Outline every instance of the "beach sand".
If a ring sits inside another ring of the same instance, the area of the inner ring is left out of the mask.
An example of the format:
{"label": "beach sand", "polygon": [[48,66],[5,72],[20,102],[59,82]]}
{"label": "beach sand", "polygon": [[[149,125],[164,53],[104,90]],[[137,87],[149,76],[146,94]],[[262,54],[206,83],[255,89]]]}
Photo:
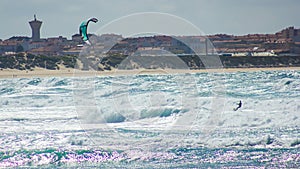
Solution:
{"label": "beach sand", "polygon": [[235,68],[213,69],[202,69],[198,70],[180,69],[146,69],[124,70],[120,70],[116,69],[109,71],[91,71],[93,70],[86,71],[75,69],[69,68],[65,68],[58,70],[50,70],[41,68],[37,68],[31,71],[29,70],[22,70],[24,71],[13,69],[4,69],[0,70],[0,78],[23,78],[46,77],[70,77],[75,76],[73,77],[90,76],[110,76],[125,75],[148,74],[171,74],[192,73],[205,72],[210,73],[217,72],[221,73],[232,72],[246,72],[261,71],[284,70],[289,70],[291,71],[296,70],[300,70],[300,67],[272,67],[270,68]]}

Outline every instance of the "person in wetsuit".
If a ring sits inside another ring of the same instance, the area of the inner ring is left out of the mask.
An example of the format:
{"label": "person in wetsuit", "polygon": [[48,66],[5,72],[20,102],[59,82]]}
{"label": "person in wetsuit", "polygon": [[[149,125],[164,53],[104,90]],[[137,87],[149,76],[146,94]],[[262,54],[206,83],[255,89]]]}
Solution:
{"label": "person in wetsuit", "polygon": [[243,106],[242,105],[241,99],[239,103],[238,102],[238,107],[234,108],[234,111],[236,111]]}

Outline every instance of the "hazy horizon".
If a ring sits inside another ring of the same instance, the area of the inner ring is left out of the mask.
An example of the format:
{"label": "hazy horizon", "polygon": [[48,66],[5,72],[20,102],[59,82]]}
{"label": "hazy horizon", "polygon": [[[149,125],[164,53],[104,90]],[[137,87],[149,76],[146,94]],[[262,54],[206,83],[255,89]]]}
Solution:
{"label": "hazy horizon", "polygon": [[[160,0],[156,1],[152,0],[139,1],[135,0],[113,0],[111,1],[97,0],[84,1],[80,0],[68,0],[64,1],[52,0],[53,1],[45,0],[41,1],[35,0],[26,0],[22,1],[12,0],[2,0],[0,3],[0,17],[3,23],[0,35],[0,39],[4,40],[14,36],[26,36],[31,37],[31,29],[28,22],[32,20],[35,13],[38,20],[44,21],[41,28],[41,38],[63,36],[69,38],[78,32],[78,27],[81,22],[91,17],[96,17],[101,21],[94,25],[89,27],[89,33],[94,33],[102,27],[122,17],[136,13],[149,12],[165,13],[179,17],[191,23],[207,35],[220,34],[240,35],[253,34],[267,34],[274,33],[291,26],[298,28],[300,25],[298,17],[300,13],[298,9],[300,6],[300,1],[294,0],[233,0],[192,0],[188,2],[181,0]],[[136,27],[138,33],[139,25],[133,25],[133,29]],[[176,32],[177,27],[171,27],[172,31]],[[179,31],[178,35],[184,35],[184,31]],[[110,32],[112,33],[121,34],[117,32]]]}

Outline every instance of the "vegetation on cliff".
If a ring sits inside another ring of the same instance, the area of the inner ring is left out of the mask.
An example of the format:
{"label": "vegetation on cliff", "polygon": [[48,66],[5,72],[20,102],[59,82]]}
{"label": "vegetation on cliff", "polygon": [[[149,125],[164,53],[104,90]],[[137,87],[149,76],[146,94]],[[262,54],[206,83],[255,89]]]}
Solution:
{"label": "vegetation on cliff", "polygon": [[0,68],[3,69],[8,69],[27,70],[31,70],[35,68],[44,68],[52,70],[56,70],[59,69],[59,65],[63,65],[67,68],[74,68],[76,63],[76,56],[51,56],[39,55],[35,55],[28,53],[17,53],[19,54],[11,55],[6,55],[0,56]]}
{"label": "vegetation on cliff", "polygon": [[[206,67],[202,60],[210,60],[210,57],[216,58],[222,63],[222,67],[227,68],[244,68],[267,67],[296,67],[300,66],[300,56],[243,56],[237,57],[219,56],[198,56],[194,55],[172,56],[135,56],[135,57],[119,54],[112,54],[100,59],[94,59],[90,60],[86,57],[83,61],[80,57],[67,55],[65,56],[55,56],[35,55],[28,53],[20,53],[12,55],[6,55],[0,56],[0,69],[32,70],[35,68],[45,68],[51,70],[58,70],[62,66],[69,68],[73,68],[89,70],[91,68],[100,71],[116,69],[137,69],[141,68],[150,69],[155,69],[159,68],[164,69],[166,68],[171,69],[198,69],[215,68],[213,67]],[[84,68],[80,67],[83,63]]]}
{"label": "vegetation on cliff", "polygon": [[[101,64],[108,70],[115,68],[124,69],[131,69],[144,68],[148,69],[163,68],[187,69],[185,68],[194,69],[221,68],[219,67],[213,67],[213,65],[219,65],[217,64],[211,64],[212,68],[207,66],[211,66],[203,63],[203,61],[207,62],[208,60],[220,62],[223,68],[248,68],[271,67],[300,67],[300,56],[241,56],[237,57],[219,56],[200,56],[194,55],[172,56],[155,56],[129,57],[125,55],[115,54],[116,55],[111,55],[102,59]],[[177,59],[181,59],[182,63],[178,64],[179,62],[173,61]],[[171,59],[170,57],[175,57]]]}

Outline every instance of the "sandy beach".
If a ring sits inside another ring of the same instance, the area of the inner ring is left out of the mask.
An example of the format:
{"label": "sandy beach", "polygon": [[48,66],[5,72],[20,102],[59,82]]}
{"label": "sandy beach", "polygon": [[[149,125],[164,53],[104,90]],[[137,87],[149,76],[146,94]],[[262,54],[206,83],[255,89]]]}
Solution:
{"label": "sandy beach", "polygon": [[201,69],[197,70],[181,69],[146,69],[124,70],[120,70],[116,69],[109,71],[91,71],[93,70],[86,71],[75,69],[70,68],[66,68],[58,70],[49,70],[41,68],[37,68],[31,71],[27,70],[22,70],[24,71],[13,69],[6,69],[0,70],[0,78],[22,78],[45,77],[69,77],[76,76],[74,77],[87,76],[111,76],[124,75],[147,74],[172,74],[191,73],[206,72],[210,73],[217,72],[223,73],[230,72],[247,72],[260,71],[283,70],[300,70],[300,67],[272,67],[268,68],[235,68],[213,69]]}

